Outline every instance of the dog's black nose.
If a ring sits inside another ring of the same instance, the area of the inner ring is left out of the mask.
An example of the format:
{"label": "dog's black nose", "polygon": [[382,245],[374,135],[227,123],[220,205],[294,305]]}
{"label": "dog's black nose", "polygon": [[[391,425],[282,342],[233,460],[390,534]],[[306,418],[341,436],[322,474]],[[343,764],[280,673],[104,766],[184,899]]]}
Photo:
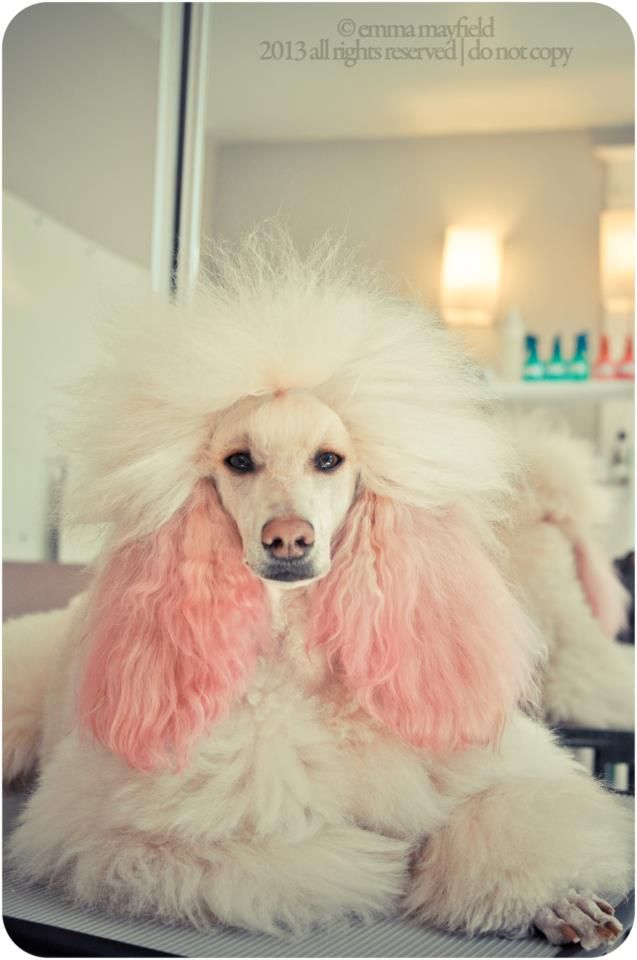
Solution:
{"label": "dog's black nose", "polygon": [[309,522],[297,517],[276,517],[264,525],[261,535],[262,544],[265,550],[276,559],[299,559],[305,557],[310,550],[314,543],[314,531],[312,526]]}

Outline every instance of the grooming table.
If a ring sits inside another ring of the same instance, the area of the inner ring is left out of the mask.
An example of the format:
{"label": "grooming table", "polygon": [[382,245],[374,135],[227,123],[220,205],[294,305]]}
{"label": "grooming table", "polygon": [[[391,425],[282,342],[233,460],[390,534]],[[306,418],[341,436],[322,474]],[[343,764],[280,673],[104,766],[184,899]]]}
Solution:
{"label": "grooming table", "polygon": [[[491,936],[469,937],[445,933],[400,919],[380,921],[369,925],[343,921],[299,939],[282,939],[219,926],[203,932],[186,925],[167,925],[148,919],[131,919],[70,905],[56,889],[24,884],[5,868],[3,879],[3,912],[8,932],[25,951],[41,956],[90,957],[170,956],[224,958],[245,957],[486,957],[497,958],[599,956],[608,951],[585,953],[578,946],[555,947],[538,935],[520,941]],[[53,564],[4,563],[4,618],[64,606],[73,595],[86,587],[90,575],[81,568]],[[591,733],[563,729],[557,732],[570,747],[593,747],[596,752],[595,769],[601,773],[606,765],[632,759],[634,741],[621,743],[605,733],[591,745]],[[5,839],[9,834],[27,794],[12,790],[4,793],[3,822]],[[617,913],[627,932],[632,924],[634,902],[632,898],[617,907]],[[629,779],[634,785],[634,772]]]}

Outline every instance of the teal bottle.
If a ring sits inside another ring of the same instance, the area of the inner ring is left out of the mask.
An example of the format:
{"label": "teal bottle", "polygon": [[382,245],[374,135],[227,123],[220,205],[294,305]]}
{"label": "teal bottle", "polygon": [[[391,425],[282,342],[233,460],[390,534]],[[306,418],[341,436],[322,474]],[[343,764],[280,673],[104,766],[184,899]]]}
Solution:
{"label": "teal bottle", "polygon": [[541,381],[544,377],[544,365],[539,356],[537,336],[528,334],[525,339],[525,343],[527,354],[523,371],[523,380],[528,381]]}
{"label": "teal bottle", "polygon": [[554,380],[563,380],[567,379],[568,373],[567,366],[562,357],[561,340],[560,335],[555,335],[553,342],[553,348],[551,358],[547,363],[545,369],[545,379]]}
{"label": "teal bottle", "polygon": [[590,375],[590,364],[588,354],[588,335],[585,333],[581,333],[576,336],[575,345],[575,352],[571,360],[568,365],[568,378],[575,381],[584,381],[589,379]]}

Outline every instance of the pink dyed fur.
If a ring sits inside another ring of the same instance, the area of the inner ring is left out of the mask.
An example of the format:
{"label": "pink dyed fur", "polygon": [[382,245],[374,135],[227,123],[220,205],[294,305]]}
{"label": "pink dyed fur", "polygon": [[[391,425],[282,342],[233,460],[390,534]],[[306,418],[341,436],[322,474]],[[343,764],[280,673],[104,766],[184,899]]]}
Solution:
{"label": "pink dyed fur", "polygon": [[611,563],[596,543],[587,537],[580,537],[574,544],[575,559],[578,576],[588,603],[603,631],[609,638],[614,639],[626,622],[628,595],[614,574]]}
{"label": "pink dyed fur", "polygon": [[526,656],[531,627],[493,564],[453,512],[435,515],[366,492],[352,508],[328,578],[316,587],[313,643],[323,645],[332,663],[364,708],[408,743],[440,753],[497,740],[506,716],[523,692],[530,673]]}
{"label": "pink dyed fur", "polygon": [[222,509],[213,486],[202,480],[186,505],[151,537],[126,543],[111,556],[97,580],[87,632],[89,645],[79,704],[83,724],[102,743],[132,766],[147,772],[163,765],[183,765],[193,739],[206,725],[225,713],[232,701],[244,691],[259,649],[266,643],[269,620],[263,586],[242,564],[240,539],[234,523]]}
{"label": "pink dyed fur", "polygon": [[[355,502],[336,547],[331,573],[314,589],[309,644],[324,646],[332,666],[365,710],[410,744],[442,752],[495,741],[510,710],[523,694],[528,670],[526,651],[530,627],[493,564],[452,511],[437,516],[366,492]],[[244,568],[238,534],[211,486],[202,482],[181,512],[147,540],[130,542],[115,552],[98,579],[88,631],[90,645],[80,699],[82,721],[96,738],[134,767],[150,771],[169,761],[183,763],[193,738],[243,694],[257,654],[267,644],[269,620],[262,584]]]}

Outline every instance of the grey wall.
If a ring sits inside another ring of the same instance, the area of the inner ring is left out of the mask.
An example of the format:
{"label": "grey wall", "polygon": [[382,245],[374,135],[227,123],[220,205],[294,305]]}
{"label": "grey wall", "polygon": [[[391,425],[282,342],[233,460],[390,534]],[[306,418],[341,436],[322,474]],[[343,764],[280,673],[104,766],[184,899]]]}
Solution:
{"label": "grey wall", "polygon": [[594,152],[591,132],[464,135],[388,141],[221,145],[217,152],[211,205],[206,212],[208,233],[234,239],[266,217],[277,216],[286,222],[302,247],[328,228],[343,231],[366,259],[384,266],[405,290],[436,306],[438,299],[441,248],[445,225],[452,223],[490,225],[504,236],[502,307],[514,301],[521,306],[528,328],[548,332],[596,329],[600,315],[598,283],[598,217],[604,201],[604,171]]}

